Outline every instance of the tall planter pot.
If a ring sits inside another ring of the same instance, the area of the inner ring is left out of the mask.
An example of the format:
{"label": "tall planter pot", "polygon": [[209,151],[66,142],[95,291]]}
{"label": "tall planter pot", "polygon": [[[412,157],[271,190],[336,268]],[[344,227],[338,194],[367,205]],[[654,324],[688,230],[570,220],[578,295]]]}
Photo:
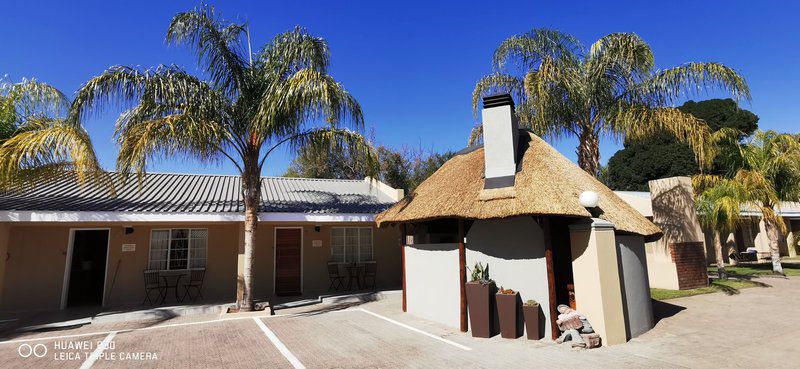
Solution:
{"label": "tall planter pot", "polygon": [[479,282],[466,282],[465,287],[469,314],[470,330],[473,337],[488,338],[492,335],[491,323],[493,315],[493,305],[490,297],[495,293],[496,288],[494,282],[487,284],[482,284]]}
{"label": "tall planter pot", "polygon": [[519,293],[515,292],[514,294],[496,294],[496,298],[497,306],[501,337],[505,338],[516,339],[522,335],[521,313],[520,309],[521,303]]}
{"label": "tall planter pot", "polygon": [[540,332],[540,307],[537,303],[537,305],[523,305],[523,310],[527,339],[532,340],[539,340],[542,338]]}

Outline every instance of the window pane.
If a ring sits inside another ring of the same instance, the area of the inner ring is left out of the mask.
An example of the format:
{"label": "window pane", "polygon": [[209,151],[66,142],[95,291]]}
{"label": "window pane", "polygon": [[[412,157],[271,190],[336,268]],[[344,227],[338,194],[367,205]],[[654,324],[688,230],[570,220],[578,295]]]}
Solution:
{"label": "window pane", "polygon": [[172,238],[175,239],[184,239],[188,238],[189,229],[173,229],[172,232]]}
{"label": "window pane", "polygon": [[[191,250],[190,251],[190,268],[200,268],[206,266],[207,252],[207,230],[192,230],[191,234],[192,236],[190,243]],[[196,236],[203,236],[201,238]]]}
{"label": "window pane", "polygon": [[372,228],[360,228],[359,233],[359,253],[360,261],[373,261],[372,233]]}
{"label": "window pane", "polygon": [[340,263],[345,261],[345,255],[344,257],[345,249],[344,250],[345,241],[344,228],[333,228],[331,232],[331,261]]}
{"label": "window pane", "polygon": [[151,233],[151,239],[148,268],[151,269],[162,270],[167,269],[167,259],[169,247],[169,240],[170,232],[167,230],[156,230]]}

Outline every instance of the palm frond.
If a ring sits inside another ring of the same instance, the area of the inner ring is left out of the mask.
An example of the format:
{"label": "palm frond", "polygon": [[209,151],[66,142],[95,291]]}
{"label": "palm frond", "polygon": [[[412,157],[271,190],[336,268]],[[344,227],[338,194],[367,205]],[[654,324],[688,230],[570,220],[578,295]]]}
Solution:
{"label": "palm frond", "polygon": [[263,65],[259,67],[262,73],[266,72],[282,79],[288,78],[293,73],[298,70],[308,68],[321,73],[326,73],[330,63],[330,53],[327,42],[323,39],[309,34],[305,28],[297,27],[293,30],[276,35],[261,51],[258,58]]}
{"label": "palm frond", "polygon": [[545,57],[557,58],[577,59],[582,52],[579,40],[572,36],[554,29],[536,28],[524,34],[511,36],[503,41],[494,52],[493,63],[495,70],[502,70],[510,59],[518,62],[520,67],[527,69],[535,68]]}
{"label": "palm frond", "polygon": [[693,62],[676,67],[655,72],[652,76],[642,81],[640,85],[632,89],[626,97],[635,102],[648,101],[657,105],[673,103],[685,98],[716,90],[729,92],[737,99],[750,99],[750,93],[749,88],[744,78],[731,68],[719,63],[709,62]]}
{"label": "palm frond", "polygon": [[508,74],[494,73],[483,77],[477,82],[472,95],[472,105],[475,116],[477,116],[480,106],[482,97],[500,93],[508,93],[518,102],[525,100],[525,84],[522,79]]}
{"label": "palm frond", "polygon": [[0,145],[0,187],[12,187],[27,183],[42,176],[56,177],[62,175],[67,171],[74,173],[79,183],[83,184],[89,179],[96,179],[103,174],[90,140],[88,132],[79,125],[69,123],[62,119],[43,118],[29,119],[21,126],[16,134]]}
{"label": "palm frond", "polygon": [[221,91],[225,91],[228,95],[232,94],[245,83],[245,72],[247,63],[242,56],[242,36],[246,31],[246,25],[226,22],[217,15],[213,6],[203,5],[190,11],[178,13],[173,18],[168,29],[166,39],[168,43],[189,45],[197,53],[198,63],[208,73],[213,85]]}
{"label": "palm frond", "polygon": [[27,119],[38,116],[47,116],[60,117],[66,112],[69,106],[69,100],[60,90],[46,83],[40,82],[35,79],[23,79],[17,83],[4,83],[0,84],[0,99],[6,107],[8,114],[13,115],[12,119],[14,127]]}

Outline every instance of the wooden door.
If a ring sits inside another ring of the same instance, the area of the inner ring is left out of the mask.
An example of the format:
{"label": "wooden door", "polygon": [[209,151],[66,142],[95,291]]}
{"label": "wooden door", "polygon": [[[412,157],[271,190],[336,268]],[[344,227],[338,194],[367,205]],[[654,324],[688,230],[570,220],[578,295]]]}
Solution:
{"label": "wooden door", "polygon": [[276,228],[275,237],[275,294],[280,296],[295,295],[301,294],[301,284],[302,272],[301,268],[302,258],[301,248],[302,236],[302,229],[298,228]]}

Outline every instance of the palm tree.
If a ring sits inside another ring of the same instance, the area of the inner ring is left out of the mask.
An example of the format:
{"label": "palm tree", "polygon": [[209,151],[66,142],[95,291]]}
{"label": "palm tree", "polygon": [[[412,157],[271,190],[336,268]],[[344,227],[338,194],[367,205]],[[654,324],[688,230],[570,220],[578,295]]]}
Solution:
{"label": "palm tree", "polygon": [[[225,21],[208,5],[174,15],[165,37],[168,43],[186,45],[196,53],[199,65],[207,79],[203,80],[188,73],[176,66],[162,66],[147,70],[124,66],[114,66],[90,80],[78,91],[72,110],[73,114],[83,116],[113,101],[128,108],[117,120],[116,135],[120,148],[116,167],[123,173],[136,173],[141,178],[149,160],[163,156],[183,155],[209,162],[229,160],[241,175],[245,217],[244,268],[237,282],[237,303],[241,310],[253,310],[253,252],[261,200],[261,172],[270,154],[280,146],[287,145],[296,152],[320,152],[339,148],[362,153],[372,168],[376,167],[372,148],[360,133],[339,126],[345,121],[355,130],[363,130],[363,115],[359,104],[344,87],[328,75],[330,56],[327,42],[299,28],[277,35],[256,53],[251,52],[247,25]],[[311,125],[316,119],[325,119],[323,124]]]}
{"label": "palm tree", "polygon": [[[579,140],[577,152],[579,166],[595,177],[599,167],[599,137],[606,136],[617,139],[643,137],[665,130],[693,147],[700,163],[709,165],[713,147],[708,141],[709,129],[703,121],[669,106],[679,102],[684,97],[711,88],[728,90],[737,98],[749,98],[749,89],[744,79],[732,69],[718,63],[694,62],[663,70],[655,69],[654,57],[650,46],[634,33],[613,33],[601,38],[586,51],[577,38],[552,29],[535,29],[525,34],[513,36],[503,41],[493,54],[494,73],[483,77],[477,82],[473,94],[473,108],[477,111],[481,96],[493,93],[504,92],[512,94],[518,103],[517,111],[521,125],[546,138],[555,139],[569,135],[577,136]],[[521,75],[510,73],[506,67],[511,61]]]}
{"label": "palm tree", "polygon": [[51,178],[62,175],[67,171],[75,174],[79,182],[83,183],[88,177],[98,180],[102,172],[88,133],[78,121],[67,119],[67,112],[70,102],[64,94],[53,86],[31,79],[25,79],[16,83],[0,83],[0,188],[6,189],[26,184],[36,179]]}
{"label": "palm tree", "polygon": [[715,177],[701,174],[693,178],[693,186],[697,194],[695,202],[700,223],[705,227],[713,232],[716,261],[719,279],[727,279],[724,268],[723,249],[723,242],[722,235],[727,235],[735,231],[741,220],[740,212],[742,204],[748,201],[748,193],[739,182],[731,179]]}
{"label": "palm tree", "polygon": [[800,143],[791,135],[778,133],[774,131],[757,131],[752,137],[736,146],[738,149],[729,152],[721,159],[728,169],[728,177],[736,181],[743,187],[748,199],[748,206],[755,206],[761,213],[769,243],[774,273],[784,274],[780,261],[779,242],[786,233],[787,228],[781,216],[777,212],[782,202],[800,202]]}

